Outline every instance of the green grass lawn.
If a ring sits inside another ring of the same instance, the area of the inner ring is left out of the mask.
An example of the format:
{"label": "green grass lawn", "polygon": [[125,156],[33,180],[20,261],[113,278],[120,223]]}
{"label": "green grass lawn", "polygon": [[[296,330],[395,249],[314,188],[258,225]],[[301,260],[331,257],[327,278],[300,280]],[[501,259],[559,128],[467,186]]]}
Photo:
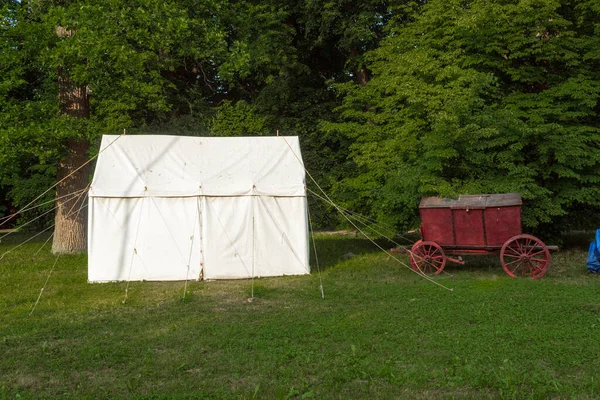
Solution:
{"label": "green grass lawn", "polygon": [[[595,399],[600,397],[600,277],[586,273],[585,249],[574,247],[554,254],[550,272],[539,281],[507,278],[495,257],[470,258],[465,266],[447,265],[448,273],[433,279],[454,289],[452,293],[422,279],[364,241],[355,237],[317,236],[325,298],[321,300],[318,275],[254,280],[255,301],[249,302],[251,281],[190,282],[186,301],[182,301],[184,283],[131,282],[128,301],[123,305],[126,283],[87,284],[86,256],[61,256],[33,315],[28,316],[55,260],[46,248],[33,258],[41,243],[29,244],[0,260],[0,398],[257,398],[261,399],[386,398],[428,399],[447,398],[561,398]],[[11,247],[2,244],[0,253]],[[350,251],[357,256],[344,258]]]}

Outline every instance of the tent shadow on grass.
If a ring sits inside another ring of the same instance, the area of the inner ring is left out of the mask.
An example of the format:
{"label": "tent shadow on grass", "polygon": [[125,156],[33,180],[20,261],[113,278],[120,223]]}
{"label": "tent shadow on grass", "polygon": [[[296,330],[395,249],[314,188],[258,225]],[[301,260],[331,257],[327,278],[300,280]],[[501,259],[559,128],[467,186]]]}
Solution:
{"label": "tent shadow on grass", "polygon": [[[361,236],[351,235],[330,235],[317,233],[315,236],[315,242],[320,270],[323,271],[337,264],[355,256],[381,252],[383,251],[373,243]],[[378,239],[374,241],[386,251],[398,245],[386,239]],[[313,246],[312,239],[311,240],[310,259],[311,271],[316,272],[317,268]],[[394,240],[406,247],[410,248],[412,243],[405,240],[400,241]]]}

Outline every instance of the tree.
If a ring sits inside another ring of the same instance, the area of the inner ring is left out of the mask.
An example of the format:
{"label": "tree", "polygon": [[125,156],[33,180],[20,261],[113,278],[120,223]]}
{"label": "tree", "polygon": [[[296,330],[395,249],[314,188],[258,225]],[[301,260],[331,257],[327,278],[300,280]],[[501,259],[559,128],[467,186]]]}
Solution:
{"label": "tree", "polygon": [[[120,133],[125,128],[142,131],[189,117],[206,115],[224,99],[239,99],[258,90],[285,66],[293,63],[293,48],[285,46],[289,34],[282,22],[283,15],[277,8],[225,0],[145,1],[108,0],[104,2],[65,0],[56,2],[6,1],[0,10],[0,74],[0,179],[5,186],[27,181],[36,174],[45,178],[40,191],[70,174],[88,159],[88,147],[91,142],[95,148],[101,135],[107,133]],[[58,203],[53,249],[58,252],[85,251],[84,214],[79,212],[82,202]],[[83,189],[88,184],[88,173],[84,168],[58,186],[58,196]],[[190,127],[196,133],[206,127]]]}
{"label": "tree", "polygon": [[523,222],[526,226],[547,232],[549,225],[581,207],[600,208],[600,140],[599,115],[600,85],[598,63],[600,52],[598,37],[600,8],[593,2],[550,1],[546,2],[510,1],[501,3],[480,1],[429,1],[407,24],[403,21],[391,27],[383,44],[366,57],[373,77],[365,87],[354,84],[338,85],[343,100],[338,120],[325,125],[325,130],[341,132],[353,141],[351,152],[358,172],[337,187],[337,194],[351,207],[405,227],[415,227],[418,201],[422,195],[455,196],[462,193],[519,191],[526,200]]}

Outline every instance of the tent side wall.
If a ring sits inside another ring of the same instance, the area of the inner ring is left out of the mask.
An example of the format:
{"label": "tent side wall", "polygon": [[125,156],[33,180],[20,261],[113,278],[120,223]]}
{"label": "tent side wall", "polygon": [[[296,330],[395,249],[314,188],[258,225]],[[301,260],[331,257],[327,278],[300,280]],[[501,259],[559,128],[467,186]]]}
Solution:
{"label": "tent side wall", "polygon": [[245,196],[243,197],[207,197],[201,198],[203,213],[203,237],[207,238],[203,243],[204,269],[204,279],[231,279],[306,274],[310,273],[308,254],[308,230],[306,216],[306,197]]}
{"label": "tent side wall", "polygon": [[89,233],[89,281],[98,282],[132,280],[160,281],[198,279],[202,271],[204,279],[234,279],[288,275],[297,275],[310,273],[307,242],[306,197],[241,196],[237,197],[141,198],[111,198],[91,197]]}
{"label": "tent side wall", "polygon": [[196,279],[200,273],[200,262],[199,223],[194,223],[197,218],[197,199],[192,197],[188,198],[111,198],[89,197],[90,217],[88,228],[88,280],[92,282],[120,281],[127,280],[137,281],[142,280],[170,281],[175,280]]}

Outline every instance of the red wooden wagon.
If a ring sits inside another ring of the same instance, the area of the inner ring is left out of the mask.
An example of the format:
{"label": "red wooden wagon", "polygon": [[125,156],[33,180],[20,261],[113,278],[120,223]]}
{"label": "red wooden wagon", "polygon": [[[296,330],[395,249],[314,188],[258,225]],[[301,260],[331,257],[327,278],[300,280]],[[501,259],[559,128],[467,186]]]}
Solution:
{"label": "red wooden wagon", "polygon": [[519,193],[507,193],[509,194],[463,195],[457,200],[435,197],[424,197],[420,204],[420,211],[422,224],[420,228],[422,239],[416,242],[409,253],[411,265],[414,270],[429,274],[439,274],[444,268],[447,261],[463,264],[462,258],[456,259],[448,256],[500,254],[501,265],[510,277],[525,276],[535,279],[542,277],[547,271],[551,263],[550,250],[539,238],[521,232],[521,198]]}

